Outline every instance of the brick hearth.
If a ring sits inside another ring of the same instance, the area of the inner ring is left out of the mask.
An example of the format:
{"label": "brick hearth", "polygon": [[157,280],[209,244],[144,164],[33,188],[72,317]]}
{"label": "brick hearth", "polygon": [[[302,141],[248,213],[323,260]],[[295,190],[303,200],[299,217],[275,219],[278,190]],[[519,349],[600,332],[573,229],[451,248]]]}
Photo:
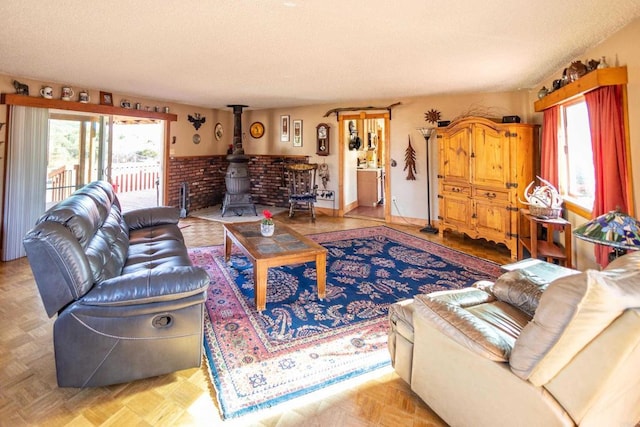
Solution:
{"label": "brick hearth", "polygon": [[[210,156],[170,158],[167,169],[168,173],[168,194],[167,205],[179,207],[180,201],[180,187],[183,182],[188,182],[188,211],[195,210],[220,204],[226,191],[224,178],[228,163],[225,155]],[[251,193],[254,203],[270,206],[287,207],[288,191],[284,173],[284,163],[308,163],[308,156],[281,156],[267,155],[251,156],[248,164],[251,184]]]}

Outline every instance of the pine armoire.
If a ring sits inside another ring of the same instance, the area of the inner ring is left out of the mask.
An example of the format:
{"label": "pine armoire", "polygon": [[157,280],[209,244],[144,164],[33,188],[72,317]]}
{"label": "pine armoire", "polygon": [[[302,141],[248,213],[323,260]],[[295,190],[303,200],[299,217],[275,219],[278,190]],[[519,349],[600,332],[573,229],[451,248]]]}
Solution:
{"label": "pine armoire", "polygon": [[437,129],[437,136],[439,155],[438,182],[439,216],[439,230],[441,236],[448,230],[463,233],[474,239],[481,238],[507,246],[513,259],[517,259],[517,237],[519,208],[523,206],[518,201],[527,185],[534,179],[537,166],[539,125],[503,123],[494,119],[475,117],[466,117],[455,121],[446,127]]}

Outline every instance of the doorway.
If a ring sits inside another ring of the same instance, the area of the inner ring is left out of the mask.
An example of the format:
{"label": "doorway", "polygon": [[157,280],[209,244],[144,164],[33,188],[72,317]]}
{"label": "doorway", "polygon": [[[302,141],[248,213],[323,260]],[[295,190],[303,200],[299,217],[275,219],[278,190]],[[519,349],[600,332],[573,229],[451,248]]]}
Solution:
{"label": "doorway", "polygon": [[163,203],[161,172],[163,168],[164,150],[164,121],[51,110],[49,117],[49,136],[47,162],[46,208],[48,208],[69,196],[73,191],[94,180],[103,179],[111,183],[118,195],[123,211],[146,207],[157,206]]}
{"label": "doorway", "polygon": [[113,184],[124,210],[129,210],[162,205],[164,203],[163,196],[163,182],[162,177],[164,153],[164,123],[160,120],[136,119],[125,117],[115,117],[113,127],[112,149],[110,155],[109,181]]}
{"label": "doorway", "polygon": [[389,113],[368,113],[363,113],[339,116],[340,189],[340,210],[341,216],[361,218],[390,222],[389,187],[388,177],[389,157]]}

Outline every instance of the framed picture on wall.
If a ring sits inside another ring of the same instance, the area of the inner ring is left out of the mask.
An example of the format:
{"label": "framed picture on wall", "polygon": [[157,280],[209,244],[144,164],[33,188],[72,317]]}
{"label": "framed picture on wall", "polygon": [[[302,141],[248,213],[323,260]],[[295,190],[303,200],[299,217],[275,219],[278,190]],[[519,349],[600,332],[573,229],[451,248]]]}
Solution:
{"label": "framed picture on wall", "polygon": [[289,142],[290,140],[290,116],[288,115],[281,115],[280,120],[280,124],[281,142]]}
{"label": "framed picture on wall", "polygon": [[294,120],[293,123],[293,146],[296,147],[302,147],[302,120]]}
{"label": "framed picture on wall", "polygon": [[100,91],[100,104],[102,105],[106,105],[113,106],[113,98],[112,93]]}

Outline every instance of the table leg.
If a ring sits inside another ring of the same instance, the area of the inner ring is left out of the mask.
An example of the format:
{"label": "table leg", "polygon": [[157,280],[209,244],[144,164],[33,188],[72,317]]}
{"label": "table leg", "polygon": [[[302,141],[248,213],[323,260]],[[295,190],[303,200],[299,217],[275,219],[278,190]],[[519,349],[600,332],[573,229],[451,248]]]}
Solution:
{"label": "table leg", "polygon": [[266,295],[267,285],[268,271],[268,267],[262,263],[256,261],[254,268],[254,289],[256,308],[258,312],[264,311],[266,307]]}
{"label": "table leg", "polygon": [[323,253],[316,256],[316,268],[317,282],[318,296],[320,300],[324,299],[326,295],[326,253]]}
{"label": "table leg", "polygon": [[224,231],[224,258],[225,262],[228,262],[230,258],[232,243],[231,239],[226,229]]}

